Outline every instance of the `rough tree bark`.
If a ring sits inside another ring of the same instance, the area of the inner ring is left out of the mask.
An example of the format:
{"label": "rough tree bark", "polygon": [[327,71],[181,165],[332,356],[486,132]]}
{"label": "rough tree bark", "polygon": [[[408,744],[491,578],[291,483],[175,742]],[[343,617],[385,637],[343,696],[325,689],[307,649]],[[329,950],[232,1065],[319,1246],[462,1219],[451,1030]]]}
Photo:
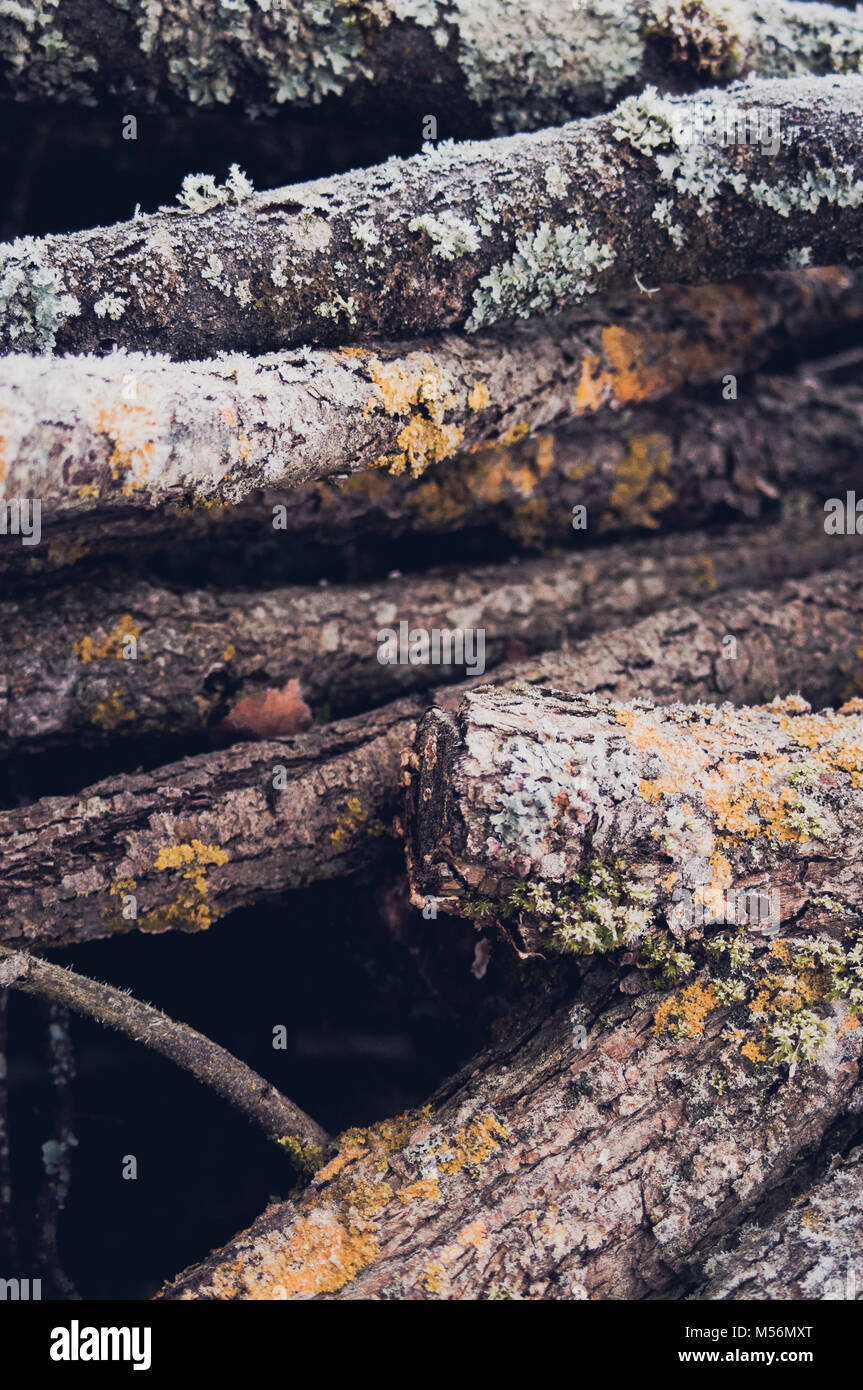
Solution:
{"label": "rough tree bark", "polygon": [[[829,269],[755,277],[734,285],[665,289],[657,296],[612,294],[592,311],[496,333],[341,352],[324,349],[250,360],[236,356],[203,363],[179,364],[137,354],[55,359],[12,356],[3,360],[0,381],[5,496],[41,498],[45,523],[70,509],[85,523],[92,510],[171,502],[237,502],[256,488],[340,476],[372,468],[412,476],[484,441],[497,440],[504,449],[531,433],[574,419],[664,396],[685,383],[707,383],[756,365],[802,336],[857,322],[863,315],[863,276]],[[812,390],[804,388],[805,405],[812,404]]]}
{"label": "rough tree bark", "polygon": [[[0,342],[8,351],[95,350],[108,338],[129,349],[157,350],[175,357],[199,357],[222,350],[261,352],[304,343],[345,344],[361,337],[406,337],[455,327],[475,331],[501,321],[564,310],[600,290],[711,281],[783,266],[858,261],[863,243],[858,207],[863,195],[863,78],[849,76],[753,82],[728,93],[704,92],[692,98],[661,99],[652,89],[621,104],[613,113],[547,131],[449,147],[333,178],[256,194],[236,175],[218,192],[188,190],[187,206],[93,231],[18,240],[0,252]],[[724,127],[738,116],[759,126],[756,145],[743,138],[710,142],[693,131],[706,112]]]}
{"label": "rough tree bark", "polygon": [[706,1262],[707,1280],[689,1297],[700,1301],[731,1300],[860,1300],[863,1296],[863,1272],[861,1268],[859,1232],[863,1213],[863,1148],[856,1147],[843,1159],[835,1158],[828,1174],[765,1226],[747,1226],[730,1249],[715,1252]]}
{"label": "rough tree bark", "polygon": [[[863,887],[863,858],[859,828],[863,802],[863,701],[855,698],[839,711],[814,715],[796,695],[758,707],[628,704],[543,690],[469,692],[455,715],[432,709],[418,728],[408,810],[408,852],[414,890],[437,898],[442,909],[481,919],[499,917],[524,951],[588,952],[637,944],[648,932],[681,942],[702,936],[705,924],[724,922],[739,890],[772,890],[769,920],[811,930],[854,909]],[[592,907],[593,874],[600,874],[603,910]]]}
{"label": "rough tree bark", "polygon": [[[834,566],[860,555],[859,537],[826,535],[820,515],[757,529],[742,526],[711,532],[689,532],[548,558],[391,578],[378,584],[253,590],[176,589],[101,571],[97,584],[82,583],[53,594],[48,604],[43,593],[0,601],[0,756],[19,756],[78,738],[90,744],[143,735],[196,735],[228,723],[223,733],[264,737],[297,731],[319,706],[336,719],[436,683],[480,657],[483,671],[534,652],[562,648],[594,631],[733,588],[755,587]],[[449,668],[425,664],[383,664],[378,658],[382,630],[398,632],[401,621],[412,631],[469,632],[467,655]],[[856,459],[863,441],[862,397]],[[483,633],[481,654],[472,634]]]}
{"label": "rough tree bark", "polygon": [[[402,755],[430,698],[455,708],[467,686],[462,684],[385,706],[379,710],[283,740],[240,745],[141,773],[113,777],[69,797],[47,797],[30,806],[0,813],[0,940],[58,945],[124,930],[199,930],[238,906],[320,879],[341,875],[373,864],[388,844],[389,827],[401,805]],[[800,688],[817,706],[859,678],[863,591],[856,566],[840,576],[830,574],[771,590],[709,600],[699,608],[671,610],[586,640],[570,653],[554,653],[495,672],[496,681],[538,682],[574,691],[602,691],[624,700],[651,693],[658,699],[755,701]]]}
{"label": "rough tree bark", "polygon": [[107,0],[60,0],[50,6],[9,7],[0,52],[0,90],[4,95],[89,103],[122,97],[125,109],[211,107],[237,101],[254,115],[286,105],[304,107],[322,104],[380,123],[445,112],[446,134],[479,134],[546,125],[605,108],[612,98],[661,78],[677,88],[728,79],[744,72],[773,77],[860,69],[863,43],[860,18],[823,5],[768,2],[699,10],[659,0],[588,0],[574,11],[569,0],[551,0],[539,10],[521,0],[455,0],[381,0],[323,5],[294,0],[271,8],[240,3],[227,9],[211,0],[169,0],[161,5],[127,9]]}
{"label": "rough tree bark", "polygon": [[338,1152],[296,1200],[269,1207],[250,1229],[166,1286],[160,1296],[171,1299],[379,1298],[384,1299],[608,1299],[681,1298],[693,1284],[691,1267],[781,1184],[792,1182],[795,1166],[842,1145],[830,1131],[860,1115],[860,1029],[846,1029],[842,1010],[828,1024],[829,1039],[820,1063],[764,1077],[721,1035],[728,1011],[711,1014],[700,1037],[669,1040],[652,1023],[665,996],[655,993],[620,1002],[596,1015],[586,987],[576,1028],[567,1009],[544,1021],[519,1047],[503,1046],[474,1060],[417,1114],[342,1135]]}

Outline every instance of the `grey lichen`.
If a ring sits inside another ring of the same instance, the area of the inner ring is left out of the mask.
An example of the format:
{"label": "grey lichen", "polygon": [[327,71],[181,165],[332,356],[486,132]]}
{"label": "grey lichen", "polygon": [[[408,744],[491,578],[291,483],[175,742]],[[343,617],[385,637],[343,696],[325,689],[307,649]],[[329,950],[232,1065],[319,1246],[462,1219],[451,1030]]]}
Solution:
{"label": "grey lichen", "polygon": [[237,164],[230,165],[229,175],[224,184],[217,185],[214,176],[200,173],[185,175],[177,200],[184,214],[200,214],[215,208],[232,204],[240,205],[250,197],[254,191],[252,183]]}
{"label": "grey lichen", "polygon": [[76,297],[66,292],[59,271],[47,263],[48,246],[46,242],[27,237],[20,238],[0,249],[0,318],[6,320],[8,336],[17,349],[53,352],[58,328],[71,317],[80,312],[80,303]]}
{"label": "grey lichen", "polygon": [[433,244],[434,254],[445,260],[452,261],[467,253],[477,252],[480,245],[480,236],[476,228],[467,220],[447,210],[438,215],[424,214],[413,219],[408,225],[408,231],[423,232],[427,235]]}
{"label": "grey lichen", "polygon": [[483,276],[473,294],[473,308],[465,327],[471,332],[499,320],[559,311],[595,292],[599,287],[597,277],[616,259],[611,245],[595,241],[585,226],[569,226],[553,227],[544,220],[534,233],[520,238],[511,259]]}

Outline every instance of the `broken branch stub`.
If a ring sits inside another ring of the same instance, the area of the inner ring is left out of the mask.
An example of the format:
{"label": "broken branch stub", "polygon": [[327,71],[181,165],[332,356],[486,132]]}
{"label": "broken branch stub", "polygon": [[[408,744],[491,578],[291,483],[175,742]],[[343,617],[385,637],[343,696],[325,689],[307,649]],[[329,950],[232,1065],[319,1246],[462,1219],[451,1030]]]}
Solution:
{"label": "broken branch stub", "polygon": [[435,897],[443,910],[501,923],[523,951],[582,953],[644,948],[671,951],[727,922],[749,922],[751,931],[775,935],[793,922],[796,930],[828,931],[855,907],[863,884],[863,702],[854,698],[838,712],[814,713],[796,696],[757,707],[624,703],[548,690],[487,688],[467,694],[455,714],[431,710],[418,728],[408,799],[409,862],[415,891]]}

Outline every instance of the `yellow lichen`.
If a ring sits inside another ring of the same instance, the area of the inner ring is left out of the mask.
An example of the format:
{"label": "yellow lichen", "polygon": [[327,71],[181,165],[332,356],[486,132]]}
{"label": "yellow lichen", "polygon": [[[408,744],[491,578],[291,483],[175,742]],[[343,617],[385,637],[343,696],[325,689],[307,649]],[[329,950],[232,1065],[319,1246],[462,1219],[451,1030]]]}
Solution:
{"label": "yellow lichen", "polygon": [[459,1129],[452,1139],[443,1141],[433,1150],[439,1171],[453,1176],[466,1168],[470,1171],[488,1160],[509,1138],[508,1126],[490,1113],[473,1120]]}
{"label": "yellow lichen", "polygon": [[106,700],[98,702],[91,716],[91,722],[109,732],[114,730],[122,724],[134,719],[134,711],[124,708],[122,701],[122,693],[119,688],[115,688]]}
{"label": "yellow lichen", "polygon": [[702,1036],[707,1016],[720,1005],[714,985],[710,982],[706,984],[696,981],[689,985],[678,994],[671,995],[660,1004],[654,1016],[653,1029],[655,1035],[667,1030],[682,1038],[693,1038]]}
{"label": "yellow lichen", "polygon": [[183,878],[192,885],[167,906],[154,909],[144,915],[138,924],[142,930],[158,931],[177,926],[187,930],[207,930],[211,924],[212,914],[208,899],[207,869],[214,865],[222,865],[228,862],[228,854],[219,845],[206,845],[196,838],[187,843],[181,843],[160,849],[154,868],[160,872],[172,869],[183,868]]}
{"label": "yellow lichen", "polygon": [[468,396],[468,405],[471,411],[476,412],[490,405],[490,395],[486,383],[476,380]]}
{"label": "yellow lichen", "polygon": [[600,519],[600,530],[623,525],[656,529],[659,524],[657,514],[668,508],[674,500],[674,494],[665,480],[669,474],[672,454],[670,437],[656,431],[644,433],[634,433],[627,439],[627,453],[616,469],[615,481],[608,498],[608,509]]}
{"label": "yellow lichen", "polygon": [[73,642],[73,649],[83,665],[97,659],[124,659],[124,643],[130,638],[137,639],[141,632],[141,626],[135,623],[130,614],[124,614],[119,618],[110,632],[100,641],[95,641],[91,636],[86,636]]}
{"label": "yellow lichen", "polygon": [[339,851],[346,849],[361,831],[366,836],[377,836],[385,832],[385,828],[380,820],[370,818],[370,814],[357,797],[350,797],[344,810],[338,815],[335,827],[330,834],[331,843]]}

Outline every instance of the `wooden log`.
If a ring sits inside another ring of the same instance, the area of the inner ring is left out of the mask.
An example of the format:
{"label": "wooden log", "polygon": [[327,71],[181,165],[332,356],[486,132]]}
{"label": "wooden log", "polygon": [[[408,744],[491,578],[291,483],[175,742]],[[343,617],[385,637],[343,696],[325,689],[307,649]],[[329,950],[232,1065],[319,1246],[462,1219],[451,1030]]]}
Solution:
{"label": "wooden log", "polygon": [[523,0],[491,0],[480,7],[467,0],[376,0],[376,4],[312,4],[294,0],[270,8],[241,3],[227,9],[211,0],[170,0],[155,7],[123,9],[104,0],[59,0],[47,11],[13,6],[7,15],[0,59],[0,93],[17,98],[122,105],[123,110],[210,108],[239,103],[255,116],[285,107],[316,107],[379,124],[415,120],[418,136],[425,113],[437,113],[446,134],[478,134],[545,125],[606,108],[612,98],[656,80],[683,88],[749,73],[777,76],[859,69],[863,52],[860,19],[827,6],[765,0],[701,13],[681,5],[625,0],[585,0],[575,12],[568,0],[552,0],[539,11]]}
{"label": "wooden log", "polygon": [[[584,417],[657,399],[688,383],[713,383],[717,411],[729,377],[806,338],[856,323],[863,313],[861,277],[845,271],[829,270],[759,276],[738,284],[664,290],[657,296],[613,295],[590,313],[502,332],[341,352],[324,349],[271,355],[251,362],[236,355],[213,362],[180,364],[138,354],[56,359],[12,355],[0,363],[0,418],[3,422],[4,496],[40,499],[47,540],[52,522],[70,510],[77,521],[71,544],[90,544],[109,510],[177,503],[196,506],[238,502],[259,487],[288,486],[373,470],[359,496],[378,501],[388,475],[413,479],[461,453],[460,473],[506,474],[501,458],[474,447],[495,441],[504,453],[525,437]],[[608,449],[616,457],[612,425],[600,436],[578,431],[566,451],[589,449],[596,470]],[[757,405],[744,400],[742,388],[735,409],[749,408],[741,439],[757,422]],[[818,410],[817,387],[801,385],[801,404]],[[297,507],[298,525],[310,524],[301,499],[287,498],[287,507]],[[1,552],[39,551],[2,538]],[[831,418],[839,406],[828,396],[823,408]],[[549,470],[548,446],[538,470],[542,476]],[[516,454],[515,473],[531,467]],[[714,434],[718,420],[697,422]],[[723,417],[735,438],[731,409]],[[488,482],[479,490],[488,510]]]}
{"label": "wooden log", "polygon": [[[375,864],[386,848],[402,795],[402,755],[429,700],[457,707],[464,684],[387,705],[376,711],[283,739],[243,744],[141,773],[116,775],[68,797],[46,797],[31,805],[0,813],[0,939],[16,944],[61,945],[124,930],[199,930],[237,907],[322,878],[346,874]],[[495,679],[557,685],[573,691],[604,690],[624,700],[649,693],[666,700],[759,700],[797,688],[819,705],[859,677],[863,591],[857,566],[771,590],[709,600],[698,609],[675,609],[586,640],[569,653],[551,654],[496,671]]]}
{"label": "wooden log", "polygon": [[[237,170],[223,187],[186,189],[185,205],[103,229],[17,241],[0,250],[0,345],[12,351],[94,351],[108,339],[130,350],[160,351],[176,358],[197,358],[223,351],[260,353],[302,344],[345,345],[361,338],[400,339],[455,328],[472,333],[500,322],[559,312],[602,290],[712,281],[793,264],[857,263],[861,249],[859,206],[863,184],[863,78],[856,76],[755,81],[725,92],[661,99],[653,88],[601,116],[544,131],[445,148],[317,182],[253,194]],[[723,139],[701,138],[705,114],[712,134],[718,121]]]}
{"label": "wooden log", "polygon": [[705,1263],[706,1279],[690,1297],[695,1301],[760,1300],[775,1302],[804,1300],[859,1301],[863,1282],[859,1250],[859,1232],[863,1211],[863,1148],[857,1146],[844,1159],[835,1155],[827,1175],[784,1207],[773,1219],[763,1224],[747,1224],[736,1239],[711,1255]]}
{"label": "wooden log", "polygon": [[660,953],[699,939],[715,924],[738,920],[738,908],[762,913],[761,929],[775,933],[792,921],[798,931],[816,930],[857,909],[863,878],[859,828],[863,807],[863,701],[816,714],[796,695],[760,706],[625,703],[540,689],[486,690],[468,693],[455,714],[432,709],[419,726],[408,807],[408,858],[418,900],[433,894],[442,910],[499,922],[523,951],[582,953],[634,948],[645,941]]}
{"label": "wooden log", "polygon": [[587,981],[578,1005],[543,1021],[518,1047],[509,1041],[475,1059],[421,1111],[342,1135],[337,1153],[295,1200],[270,1206],[250,1228],[169,1283],[159,1296],[168,1299],[609,1299],[682,1298],[692,1286],[691,1266],[771,1194],[794,1190],[795,1170],[819,1147],[830,1153],[833,1128],[860,1111],[860,1031],[843,1027],[847,1013],[831,1019],[821,1062],[795,1070],[759,1069],[722,1037],[728,1011],[712,1013],[699,1037],[673,1039],[655,1030],[653,1020],[665,996],[653,992],[598,1010]]}
{"label": "wooden log", "polygon": [[[75,740],[89,745],[149,736],[268,737],[307,728],[315,711],[337,719],[468,672],[481,675],[516,657],[560,647],[626,620],[740,587],[758,588],[860,557],[859,537],[826,535],[821,514],[756,529],[744,526],[664,536],[546,558],[396,577],[374,584],[230,590],[183,589],[101,572],[97,581],[0,601],[0,757],[21,756]],[[409,658],[411,632],[451,634],[451,664],[422,664]],[[399,661],[381,662],[403,622],[407,624]]]}

